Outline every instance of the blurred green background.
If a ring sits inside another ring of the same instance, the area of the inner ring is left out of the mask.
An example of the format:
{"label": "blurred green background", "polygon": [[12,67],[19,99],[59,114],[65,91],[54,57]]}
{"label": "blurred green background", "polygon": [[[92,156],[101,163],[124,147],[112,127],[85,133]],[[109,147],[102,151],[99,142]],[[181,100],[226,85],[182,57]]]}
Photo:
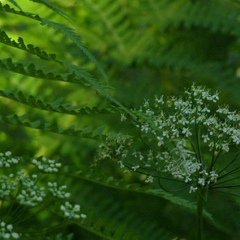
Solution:
{"label": "blurred green background", "polygon": [[[81,37],[83,42],[97,59],[108,76],[107,80],[102,77],[96,68],[72,42],[60,33],[23,17],[0,12],[0,29],[6,31],[15,41],[20,37],[50,53],[55,53],[59,58],[85,68],[89,72],[101,83],[113,87],[110,91],[111,95],[128,108],[136,108],[143,103],[144,99],[152,98],[156,95],[182,94],[185,88],[195,82],[221,92],[221,104],[230,104],[233,109],[239,109],[240,105],[240,1],[228,0],[174,0],[170,1],[164,0],[86,0],[50,1],[62,9],[74,19],[70,22],[43,6],[32,1],[17,1],[23,11],[36,13],[44,18],[71,26]],[[164,229],[169,235],[169,239],[180,237],[190,240],[194,238],[195,214],[189,211],[160,198],[129,191],[122,191],[103,186],[101,180],[91,181],[70,177],[67,181],[72,188],[74,200],[82,202],[83,209],[95,209],[92,214],[97,218],[105,214],[109,222],[116,211],[123,208],[127,212],[133,211],[140,219]],[[103,164],[98,171],[89,169],[94,160],[97,145],[101,142],[92,140],[39,131],[11,125],[0,124],[0,137],[1,151],[12,150],[17,155],[39,156],[44,155],[55,159],[59,159],[71,169],[93,171],[96,176],[102,174],[122,178],[131,183],[142,183],[140,174],[129,178],[123,176],[117,165],[108,162]],[[94,91],[79,85],[49,81],[28,77],[0,69],[0,89],[11,90],[15,88],[46,101],[53,101],[61,97],[63,101],[75,104],[85,104],[90,107],[108,107],[109,101]],[[104,125],[107,131],[111,131],[127,133],[132,130],[131,124],[121,123],[120,115],[112,114],[73,116],[37,110],[1,97],[0,108],[1,114],[16,114],[31,113],[32,119],[53,120],[63,127],[68,127],[73,124],[81,128],[89,126],[94,127]],[[211,193],[206,207],[219,225],[205,222],[205,239],[240,239],[240,203],[239,198],[227,194]],[[57,67],[52,63],[48,64],[21,51],[0,44],[0,58],[5,59],[11,57],[17,62],[33,62],[49,71]],[[70,224],[66,232],[74,232],[74,239],[103,239],[74,224]],[[188,198],[185,193],[177,192],[176,195]],[[109,207],[112,203],[116,203],[116,209]],[[143,238],[149,234],[142,229]],[[140,228],[136,221],[132,228]],[[124,218],[115,220],[123,223]],[[12,2],[1,0],[3,4]]]}

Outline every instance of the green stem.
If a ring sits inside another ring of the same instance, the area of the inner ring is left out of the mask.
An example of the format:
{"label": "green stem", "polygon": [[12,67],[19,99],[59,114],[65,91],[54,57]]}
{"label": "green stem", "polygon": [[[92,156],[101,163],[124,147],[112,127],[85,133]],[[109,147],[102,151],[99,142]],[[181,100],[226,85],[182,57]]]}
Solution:
{"label": "green stem", "polygon": [[203,240],[203,213],[205,197],[205,188],[199,188],[198,196],[197,207],[197,235],[196,240]]}

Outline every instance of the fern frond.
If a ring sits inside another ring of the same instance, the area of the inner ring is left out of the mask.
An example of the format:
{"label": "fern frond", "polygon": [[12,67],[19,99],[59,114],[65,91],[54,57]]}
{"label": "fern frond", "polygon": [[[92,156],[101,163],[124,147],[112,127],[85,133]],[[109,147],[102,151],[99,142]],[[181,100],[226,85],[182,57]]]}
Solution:
{"label": "fern frond", "polygon": [[29,96],[25,94],[21,91],[20,92],[16,89],[9,91],[0,90],[0,96],[10,99],[26,105],[32,107],[52,112],[62,113],[72,115],[80,115],[101,114],[107,114],[116,112],[116,108],[112,106],[113,107],[102,108],[102,109],[95,107],[91,108],[84,105],[77,106],[73,106],[69,103],[63,103],[63,98],[58,99],[52,102],[45,102],[39,99],[37,99],[33,96],[31,95]]}
{"label": "fern frond", "polygon": [[7,0],[10,2],[21,11],[22,11],[22,10],[18,3],[14,0]]}
{"label": "fern frond", "polygon": [[29,13],[25,12],[21,10],[21,11],[16,10],[13,8],[12,8],[7,4],[3,5],[0,1],[0,11],[14,14],[30,18],[34,20],[41,21],[41,19],[37,14]]}
{"label": "fern frond", "polygon": [[83,44],[80,37],[75,33],[73,29],[63,24],[52,22],[40,17],[39,15],[31,13],[24,12],[22,11],[18,11],[10,7],[8,4],[4,5],[0,2],[0,11],[6,12],[22,16],[36,20],[41,22],[41,25],[45,25],[61,32],[77,46],[97,67],[100,72],[105,79],[107,79],[106,75],[103,69],[99,63],[96,59]]}
{"label": "fern frond", "polygon": [[73,29],[63,24],[52,22],[45,19],[42,19],[41,21],[42,25],[46,25],[59,31],[60,31],[68,38],[74,43],[75,43],[82,52],[95,64],[102,75],[106,80],[107,77],[103,69],[99,63],[96,59],[83,44],[80,37],[75,33]]}
{"label": "fern frond", "polygon": [[[21,74],[26,76],[43,79],[48,80],[60,81],[67,82],[82,84],[88,87],[91,86],[96,87],[96,84],[94,84],[94,78],[89,73],[79,67],[76,75],[74,72],[70,74],[55,74],[52,72],[46,72],[42,69],[38,69],[34,63],[31,63],[26,66],[21,63],[14,63],[12,59],[8,58],[9,59],[0,59],[0,68],[2,68],[8,71],[9,71]],[[98,83],[97,86],[101,86]],[[94,89],[97,90],[99,89]]]}
{"label": "fern frond", "polygon": [[[133,192],[137,192],[143,194],[150,195],[162,198],[174,204],[179,206],[184,207],[192,212],[195,212],[196,208],[196,204],[188,201],[188,200],[175,196],[161,189],[152,189],[149,187],[144,187],[137,184],[130,184],[123,181],[116,180],[112,177],[111,176],[105,177],[99,174],[97,174],[97,178],[94,174],[83,174],[82,172],[76,175],[70,175],[73,177],[77,179],[79,178],[84,180],[87,181],[93,182],[104,186],[121,190]],[[206,212],[205,214],[208,219],[208,220],[213,221],[213,219],[211,215],[210,214]]]}
{"label": "fern frond", "polygon": [[[85,182],[89,182],[112,189],[116,189],[120,191],[124,191],[146,195],[154,196],[165,200],[175,205],[185,209],[189,211],[190,213],[195,214],[196,210],[196,203],[180,197],[174,195],[159,188],[155,189],[148,186],[143,187],[143,186],[139,184],[135,184],[127,183],[122,180],[116,179],[112,176],[107,176],[107,177],[100,173],[85,173],[81,171],[75,174],[66,174],[74,179],[80,179]],[[205,218],[210,224],[218,229],[228,233],[228,230],[213,218],[213,216],[205,209],[203,213]]]}
{"label": "fern frond", "polygon": [[[120,20],[121,20],[123,16],[121,14],[119,17],[119,14],[123,12],[118,10],[120,9],[120,2],[114,2],[114,4],[110,4],[110,1],[102,1],[97,3],[92,1],[93,0],[85,0],[89,7],[91,7],[95,12],[101,19],[107,28],[110,33],[112,34],[113,38],[117,44],[117,45],[120,50],[121,51],[126,52],[126,50],[124,44],[121,39],[121,36],[117,31],[114,25]],[[117,18],[114,18],[114,21],[109,21],[109,17],[113,17],[111,16],[118,16]]]}
{"label": "fern frond", "polygon": [[[102,238],[102,239],[117,240],[144,240],[148,238],[152,240],[168,240],[173,238],[174,236],[168,232],[162,227],[156,224],[156,222],[152,219],[148,219],[143,215],[136,212],[132,211],[132,208],[125,203],[126,199],[121,199],[124,201],[119,201],[120,195],[112,195],[109,189],[104,188],[95,184],[88,183],[84,181],[78,181],[78,186],[74,185],[72,191],[79,192],[79,187],[81,190],[81,196],[79,196],[85,203],[84,209],[88,209],[87,213],[87,217],[83,222],[74,221],[74,223],[85,229],[90,232],[95,233],[93,234]],[[75,181],[76,183],[76,179],[72,179],[74,184]],[[74,190],[74,186],[77,188]]]}
{"label": "fern frond", "polygon": [[47,0],[30,0],[30,1],[45,5],[47,7],[55,12],[64,18],[71,22],[75,21],[74,20],[72,17],[60,8],[56,6],[56,5],[52,3]]}
{"label": "fern frond", "polygon": [[26,119],[28,119],[28,115],[24,114],[26,115],[18,116],[17,114],[13,114],[11,115],[0,115],[0,122],[6,124],[10,124],[19,126],[24,127],[26,127],[37,130],[40,130],[44,132],[49,132],[70,136],[77,136],[83,138],[93,139],[98,140],[102,139],[105,137],[103,133],[105,127],[103,126],[93,129],[89,127],[84,128],[80,130],[76,129],[75,125],[65,129],[60,128],[56,122],[43,122],[42,120],[30,121]]}
{"label": "fern frond", "polygon": [[168,26],[172,25],[176,27],[183,25],[187,28],[195,26],[199,26],[211,29],[211,31],[216,32],[226,32],[235,31],[239,32],[237,28],[237,19],[239,15],[238,9],[234,5],[231,1],[223,1],[225,2],[217,1],[196,1],[194,2],[186,0],[179,0],[170,2],[166,0],[161,1],[153,0],[149,1],[149,7],[148,11],[154,12],[153,13],[152,17],[161,24],[160,25],[161,30],[165,30]]}
{"label": "fern frond", "polygon": [[6,32],[0,30],[0,42],[6,45],[22,50],[30,54],[35,55],[44,60],[53,61],[63,64],[58,60],[56,60],[56,55],[54,54],[50,54],[42,50],[38,47],[37,47],[32,44],[25,44],[25,42],[23,38],[19,37],[17,42],[9,37]]}

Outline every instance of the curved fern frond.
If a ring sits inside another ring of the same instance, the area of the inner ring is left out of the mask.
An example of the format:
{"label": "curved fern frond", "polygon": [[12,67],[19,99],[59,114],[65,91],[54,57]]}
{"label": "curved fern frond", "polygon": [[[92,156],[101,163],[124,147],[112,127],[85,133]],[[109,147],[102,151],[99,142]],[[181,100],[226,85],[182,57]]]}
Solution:
{"label": "curved fern frond", "polygon": [[42,5],[44,5],[58,14],[69,21],[72,22],[75,20],[68,14],[60,8],[56,6],[56,5],[52,3],[47,0],[29,0],[36,3],[44,4]]}
{"label": "curved fern frond", "polygon": [[[96,184],[86,183],[86,181],[78,181],[78,184],[73,186],[73,191],[79,192],[79,186],[81,190],[81,196],[78,197],[85,202],[84,209],[87,209],[87,218],[80,222],[78,221],[74,221],[75,224],[80,226],[90,232],[95,233],[93,234],[102,238],[102,239],[117,240],[144,240],[148,238],[152,240],[168,240],[173,238],[174,236],[165,230],[163,226],[158,226],[153,219],[148,219],[143,215],[139,213],[132,211],[132,208],[126,204],[124,198],[119,201],[119,197],[122,198],[122,195],[115,194],[111,194],[111,190],[97,185]],[[76,179],[72,179],[73,183],[76,182]]]}
{"label": "curved fern frond", "polygon": [[[127,51],[125,47],[125,43],[122,38],[126,32],[126,30],[125,32],[127,26],[122,27],[121,31],[117,30],[119,29],[114,26],[118,23],[121,22],[122,18],[123,20],[125,16],[123,9],[121,9],[121,3],[118,1],[111,5],[111,1],[102,1],[97,3],[91,0],[85,0],[85,1],[88,5],[95,13],[101,20],[105,25],[107,29],[111,34],[113,39],[116,43],[116,45],[123,54],[125,55]],[[109,19],[110,17],[112,17],[110,22]]]}
{"label": "curved fern frond", "polygon": [[57,55],[48,53],[42,50],[38,47],[37,47],[32,44],[25,44],[24,39],[20,37],[18,38],[18,42],[17,42],[9,37],[5,31],[0,30],[0,42],[7,45],[24,51],[30,54],[35,55],[44,60],[53,61],[62,64],[61,61],[57,60],[56,61],[56,56]]}
{"label": "curved fern frond", "polygon": [[[78,69],[78,71],[76,75],[75,72],[74,72],[70,74],[55,74],[52,72],[46,72],[42,69],[38,69],[34,63],[31,63],[26,66],[21,63],[14,63],[12,59],[8,58],[9,59],[0,59],[0,68],[27,76],[37,78],[48,80],[61,81],[66,82],[79,83],[84,85],[88,87],[90,86],[94,88],[95,90],[99,90],[97,88],[95,89],[96,85],[94,82],[94,78],[87,72],[79,67],[74,69]],[[101,86],[98,83],[97,86]],[[87,81],[83,81],[83,79],[85,80]]]}
{"label": "curved fern frond", "polygon": [[[145,219],[135,215],[135,216],[130,212],[123,212],[122,208],[118,208],[117,214],[114,214],[114,218],[105,218],[104,216],[97,218],[90,212],[94,212],[96,210],[93,206],[92,211],[88,212],[88,217],[84,223],[80,223],[75,221],[75,224],[99,237],[103,239],[110,240],[145,240],[147,236],[152,240],[168,240],[173,238],[174,236],[162,228],[151,223],[146,223]],[[120,214],[121,219],[124,219],[124,221],[115,221],[119,216]],[[128,227],[134,224],[132,223],[139,223],[138,225],[133,227]],[[114,219],[110,221],[109,219]],[[138,226],[141,225],[141,228]],[[110,208],[110,206],[107,207]]]}
{"label": "curved fern frond", "polygon": [[22,11],[18,11],[10,7],[8,4],[4,5],[0,2],[0,11],[6,12],[26,17],[41,22],[41,25],[45,25],[61,32],[77,46],[89,59],[90,60],[95,64],[102,75],[105,79],[107,78],[105,73],[103,69],[99,63],[96,59],[87,49],[83,44],[80,37],[75,33],[73,29],[63,24],[52,22],[40,17],[39,15],[31,13],[27,13]]}
{"label": "curved fern frond", "polygon": [[[179,197],[163,190],[159,188],[155,189],[148,186],[143,187],[143,186],[139,184],[135,184],[127,183],[122,180],[116,179],[112,176],[105,176],[101,173],[95,174],[97,173],[85,173],[81,171],[75,174],[69,173],[66,174],[74,179],[80,179],[85,182],[90,182],[102,186],[112,189],[117,189],[117,190],[130,192],[153,196],[161,198],[175,205],[188,210],[190,213],[195,214],[196,210],[196,203],[188,200],[184,198]],[[205,209],[203,213],[205,218],[210,224],[218,229],[223,231],[228,233],[228,231],[222,224],[218,223],[208,211]]]}
{"label": "curved fern frond", "polygon": [[64,129],[60,128],[56,122],[51,122],[53,123],[47,122],[43,122],[42,120],[30,121],[26,119],[28,119],[28,115],[27,114],[20,116],[16,114],[13,114],[9,115],[0,115],[0,122],[6,124],[10,124],[29,128],[39,130],[46,132],[50,132],[69,136],[78,136],[84,138],[94,139],[97,140],[104,139],[105,136],[104,136],[103,132],[105,128],[104,126],[99,127],[95,129],[90,128],[92,127],[87,127],[83,129],[79,130],[77,130],[75,126],[72,126],[66,129]]}
{"label": "curved fern frond", "polygon": [[[239,6],[236,8],[236,1],[200,1],[178,0],[169,1],[167,0],[160,1],[156,0],[142,1],[138,3],[132,3],[128,2],[103,0],[100,2],[95,2],[91,0],[85,0],[86,8],[89,12],[89,16],[95,15],[88,19],[94,26],[92,34],[88,40],[95,43],[91,47],[103,48],[101,50],[103,54],[110,48],[109,55],[121,65],[122,59],[124,59],[124,63],[129,65],[137,63],[138,67],[147,65],[156,72],[160,70],[161,72],[170,69],[171,74],[180,74],[184,78],[188,75],[189,79],[214,79],[218,84],[220,89],[228,89],[229,95],[238,91],[232,91],[237,87],[239,90],[239,84],[236,84],[236,70],[238,67],[238,52],[233,57],[232,49],[238,49],[238,39],[240,35],[238,19],[240,15]],[[119,34],[121,29],[127,26],[123,33]],[[224,46],[224,50],[218,48],[218,46]],[[123,19],[119,16],[125,12]],[[237,65],[233,66],[232,61]],[[234,98],[237,99],[237,93]]]}
{"label": "curved fern frond", "polygon": [[0,1],[0,11],[14,14],[30,18],[34,20],[41,21],[41,19],[37,14],[29,13],[25,12],[21,10],[21,11],[16,10],[13,8],[12,8],[7,4],[3,5]]}
{"label": "curved fern frond", "polygon": [[10,2],[21,11],[22,11],[22,10],[18,3],[14,0],[7,0]]}
{"label": "curved fern frond", "polygon": [[42,25],[46,25],[50,27],[60,31],[68,38],[74,43],[75,43],[82,52],[95,64],[102,75],[106,80],[107,78],[107,77],[103,69],[99,63],[96,59],[87,49],[83,44],[80,37],[75,33],[73,29],[63,24],[53,22],[43,19],[41,19]]}
{"label": "curved fern frond", "polygon": [[40,99],[36,99],[35,97],[31,95],[29,96],[25,94],[21,91],[15,89],[11,91],[8,91],[0,90],[0,96],[17,101],[18,102],[26,105],[32,107],[52,112],[62,113],[72,115],[82,115],[99,114],[103,114],[112,113],[116,112],[116,108],[114,106],[100,109],[100,108],[95,107],[91,108],[84,105],[74,106],[73,106],[69,103],[63,103],[63,98],[58,99],[52,102],[47,103],[49,102],[41,101]]}
{"label": "curved fern frond", "polygon": [[[84,180],[84,181],[88,181],[102,185],[106,187],[114,188],[120,190],[128,191],[133,192],[137,192],[143,194],[150,195],[162,198],[169,201],[174,204],[188,209],[193,212],[195,212],[196,208],[196,204],[187,200],[173,195],[161,189],[151,189],[151,188],[146,186],[146,187],[141,186],[138,184],[130,184],[123,181],[116,180],[111,176],[106,177],[102,175],[98,174],[97,176],[93,174],[85,174],[82,172],[75,174],[70,174],[71,177],[78,179],[78,178]],[[213,221],[212,217],[209,213],[205,212],[205,216],[209,219],[207,220]]]}

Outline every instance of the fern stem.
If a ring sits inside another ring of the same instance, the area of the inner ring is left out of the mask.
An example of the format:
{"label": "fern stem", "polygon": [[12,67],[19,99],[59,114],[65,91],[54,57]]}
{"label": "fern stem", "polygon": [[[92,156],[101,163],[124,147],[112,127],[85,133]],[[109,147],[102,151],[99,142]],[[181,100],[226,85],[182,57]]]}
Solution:
{"label": "fern stem", "polygon": [[206,189],[204,188],[199,188],[197,204],[197,223],[196,240],[203,240],[203,215],[204,205]]}

